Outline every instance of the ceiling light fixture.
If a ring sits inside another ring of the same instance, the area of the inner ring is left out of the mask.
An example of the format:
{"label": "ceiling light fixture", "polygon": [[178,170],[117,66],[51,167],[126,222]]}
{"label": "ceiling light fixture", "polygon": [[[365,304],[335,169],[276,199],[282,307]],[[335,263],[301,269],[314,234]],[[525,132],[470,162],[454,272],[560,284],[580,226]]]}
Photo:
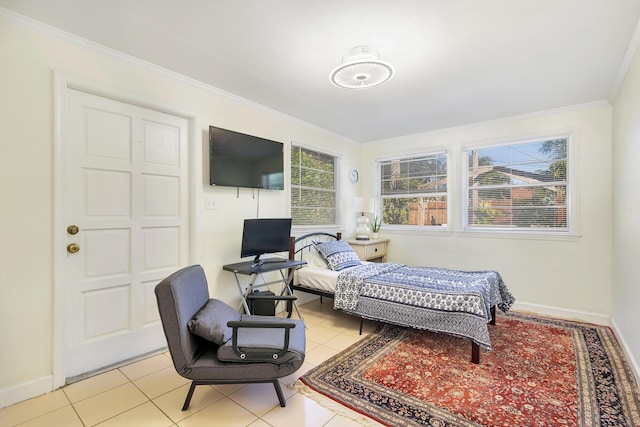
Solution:
{"label": "ceiling light fixture", "polygon": [[350,56],[344,57],[341,65],[333,69],[330,74],[330,81],[335,85],[342,88],[355,89],[366,88],[379,85],[384,83],[391,79],[394,74],[394,67],[389,63],[379,59],[378,53],[373,53],[368,46],[357,46],[351,50]]}

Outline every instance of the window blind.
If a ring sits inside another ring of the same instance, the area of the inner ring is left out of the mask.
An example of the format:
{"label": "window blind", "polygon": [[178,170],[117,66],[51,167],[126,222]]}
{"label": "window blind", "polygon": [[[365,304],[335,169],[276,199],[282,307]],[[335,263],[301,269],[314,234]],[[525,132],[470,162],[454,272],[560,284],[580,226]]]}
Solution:
{"label": "window blind", "polygon": [[447,222],[447,152],[442,152],[430,154],[386,160],[378,162],[380,180],[379,184],[380,204],[383,223],[388,225],[411,226],[445,226]]}
{"label": "window blind", "polygon": [[336,223],[336,157],[331,155],[292,145],[291,152],[291,204],[292,224],[297,225],[331,225]]}
{"label": "window blind", "polygon": [[470,229],[529,230],[536,231],[567,231],[569,223],[567,204],[567,191],[568,187],[567,162],[568,137],[480,148],[473,148],[466,150],[466,179],[465,186],[466,226]]}

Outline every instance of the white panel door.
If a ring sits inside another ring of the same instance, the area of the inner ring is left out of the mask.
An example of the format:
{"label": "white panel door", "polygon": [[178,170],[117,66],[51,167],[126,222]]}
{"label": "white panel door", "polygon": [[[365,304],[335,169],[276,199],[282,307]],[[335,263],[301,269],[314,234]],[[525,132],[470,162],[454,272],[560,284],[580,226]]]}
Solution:
{"label": "white panel door", "polygon": [[77,226],[79,231],[67,230],[67,245],[77,245],[75,253],[71,246],[59,250],[66,250],[65,281],[65,366],[67,379],[158,349],[166,345],[157,310],[153,289],[160,280],[188,262],[188,121],[184,118],[68,88],[64,145],[65,173],[65,220],[67,226]]}

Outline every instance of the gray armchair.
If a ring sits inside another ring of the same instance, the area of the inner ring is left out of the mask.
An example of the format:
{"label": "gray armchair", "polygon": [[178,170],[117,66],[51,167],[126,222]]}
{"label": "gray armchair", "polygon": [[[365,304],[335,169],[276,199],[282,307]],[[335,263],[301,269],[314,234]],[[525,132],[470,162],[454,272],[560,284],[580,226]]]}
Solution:
{"label": "gray armchair", "polygon": [[285,407],[286,403],[278,379],[287,376],[301,367],[305,356],[305,328],[302,321],[277,317],[242,315],[221,301],[210,299],[205,275],[201,266],[195,265],[177,271],[160,282],[155,289],[160,316],[174,366],[178,374],[193,381],[182,409],[187,409],[196,386],[208,384],[273,383],[281,406]]}

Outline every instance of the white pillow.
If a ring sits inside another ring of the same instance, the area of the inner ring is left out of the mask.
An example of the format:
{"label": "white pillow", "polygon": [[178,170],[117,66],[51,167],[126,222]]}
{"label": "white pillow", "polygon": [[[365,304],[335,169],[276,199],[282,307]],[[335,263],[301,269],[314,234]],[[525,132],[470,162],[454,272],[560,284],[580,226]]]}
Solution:
{"label": "white pillow", "polygon": [[320,254],[315,247],[313,247],[302,256],[302,260],[307,262],[308,267],[312,267],[324,269],[328,269],[329,266],[325,260]]}

